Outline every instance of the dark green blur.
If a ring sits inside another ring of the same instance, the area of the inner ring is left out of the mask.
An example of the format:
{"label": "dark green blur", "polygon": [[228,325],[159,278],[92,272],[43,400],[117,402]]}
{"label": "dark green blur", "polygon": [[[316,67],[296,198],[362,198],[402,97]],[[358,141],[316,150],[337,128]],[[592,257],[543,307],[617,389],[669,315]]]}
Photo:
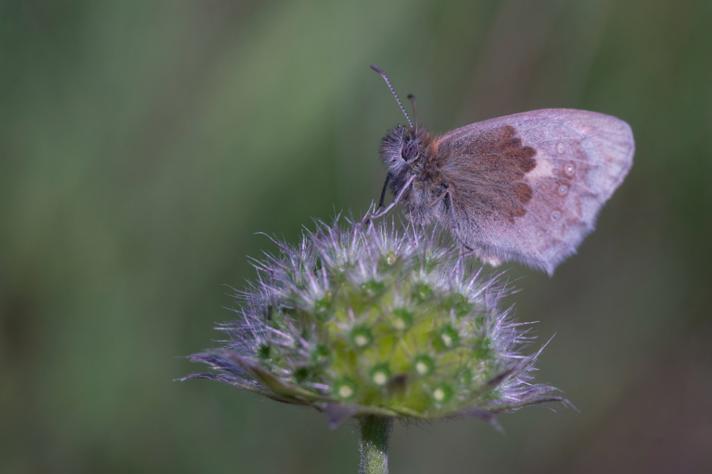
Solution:
{"label": "dark green blur", "polygon": [[437,133],[485,117],[542,107],[579,107],[614,114],[631,123],[638,143],[633,171],[603,211],[597,229],[552,278],[513,265],[508,277],[522,292],[509,298],[521,320],[541,322],[533,328],[541,343],[556,334],[541,359],[539,379],[560,387],[580,411],[531,408],[502,418],[505,436],[476,419],[424,426],[396,427],[392,436],[392,473],[712,473],[712,326],[710,317],[712,212],[712,4],[709,0],[374,1],[264,2],[254,1],[78,1],[0,0],[0,473],[356,473],[358,437],[353,424],[331,432],[324,417],[306,409],[283,405],[210,382],[175,383],[173,379],[197,368],[178,357],[216,344],[213,323],[230,318],[230,286],[240,287],[254,274],[246,258],[275,248],[259,231],[297,242],[301,227],[345,209],[358,216],[378,194],[385,173],[376,153],[382,133],[402,119],[383,83],[367,66],[375,62],[388,71],[400,92],[417,94],[419,120]]}

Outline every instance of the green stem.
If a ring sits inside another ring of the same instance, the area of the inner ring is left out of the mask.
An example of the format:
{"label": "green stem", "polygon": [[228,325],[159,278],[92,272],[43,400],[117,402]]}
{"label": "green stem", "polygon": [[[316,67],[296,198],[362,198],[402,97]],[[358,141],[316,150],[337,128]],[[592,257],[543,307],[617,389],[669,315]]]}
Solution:
{"label": "green stem", "polygon": [[388,474],[388,440],[391,428],[392,422],[390,418],[375,416],[371,415],[360,418],[361,437],[360,440],[360,474]]}

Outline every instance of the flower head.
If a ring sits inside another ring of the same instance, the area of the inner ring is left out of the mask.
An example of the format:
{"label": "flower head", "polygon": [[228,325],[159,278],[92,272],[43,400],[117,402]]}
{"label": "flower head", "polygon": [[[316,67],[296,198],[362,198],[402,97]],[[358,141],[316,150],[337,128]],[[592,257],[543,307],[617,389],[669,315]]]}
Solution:
{"label": "flower head", "polygon": [[551,386],[533,384],[531,374],[537,354],[526,356],[517,352],[529,339],[523,325],[511,321],[509,311],[497,307],[506,290],[493,278],[484,278],[479,271],[473,271],[457,249],[445,243],[438,233],[411,226],[402,230],[392,223],[338,223],[333,225],[319,224],[316,231],[306,232],[297,248],[278,242],[279,252],[255,263],[259,279],[245,292],[237,293],[241,303],[235,320],[218,326],[229,337],[223,347],[189,356],[192,361],[206,363],[212,371],[194,374],[182,380],[207,377],[284,402],[312,406],[330,415],[332,421],[367,414],[418,419],[434,419],[470,414],[488,418],[497,413],[514,410],[526,405],[559,399]]}

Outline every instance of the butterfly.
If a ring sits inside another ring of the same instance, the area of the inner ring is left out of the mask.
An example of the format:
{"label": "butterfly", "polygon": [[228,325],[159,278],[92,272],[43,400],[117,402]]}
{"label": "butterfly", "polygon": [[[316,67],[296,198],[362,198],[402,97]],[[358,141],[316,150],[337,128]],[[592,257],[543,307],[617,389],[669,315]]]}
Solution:
{"label": "butterfly", "polygon": [[[413,222],[423,224],[434,223],[447,229],[466,251],[493,266],[512,261],[552,274],[560,263],[575,252],[580,243],[593,230],[599,210],[620,185],[632,166],[635,145],[631,127],[621,119],[596,112],[572,109],[540,109],[476,122],[437,136],[411,121],[386,73],[376,65],[370,67],[383,78],[409,125],[396,126],[381,140],[380,155],[388,170],[379,206],[371,217],[380,217],[402,203]],[[383,208],[385,193],[389,186],[395,196],[392,203]]]}

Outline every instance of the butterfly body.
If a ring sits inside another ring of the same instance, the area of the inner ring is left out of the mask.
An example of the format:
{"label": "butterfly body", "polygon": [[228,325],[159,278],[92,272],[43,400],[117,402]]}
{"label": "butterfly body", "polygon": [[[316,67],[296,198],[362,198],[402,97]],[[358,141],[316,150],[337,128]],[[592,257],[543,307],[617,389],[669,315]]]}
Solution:
{"label": "butterfly body", "polygon": [[401,200],[412,219],[421,223],[433,222],[448,229],[461,244],[484,261],[495,265],[503,261],[516,261],[551,274],[559,263],[574,252],[585,236],[593,230],[598,211],[620,184],[632,165],[634,142],[630,127],[620,119],[599,113],[572,109],[542,109],[482,121],[436,136],[417,126],[394,128],[383,138],[380,155],[388,169],[390,186],[394,193],[401,193]]}

